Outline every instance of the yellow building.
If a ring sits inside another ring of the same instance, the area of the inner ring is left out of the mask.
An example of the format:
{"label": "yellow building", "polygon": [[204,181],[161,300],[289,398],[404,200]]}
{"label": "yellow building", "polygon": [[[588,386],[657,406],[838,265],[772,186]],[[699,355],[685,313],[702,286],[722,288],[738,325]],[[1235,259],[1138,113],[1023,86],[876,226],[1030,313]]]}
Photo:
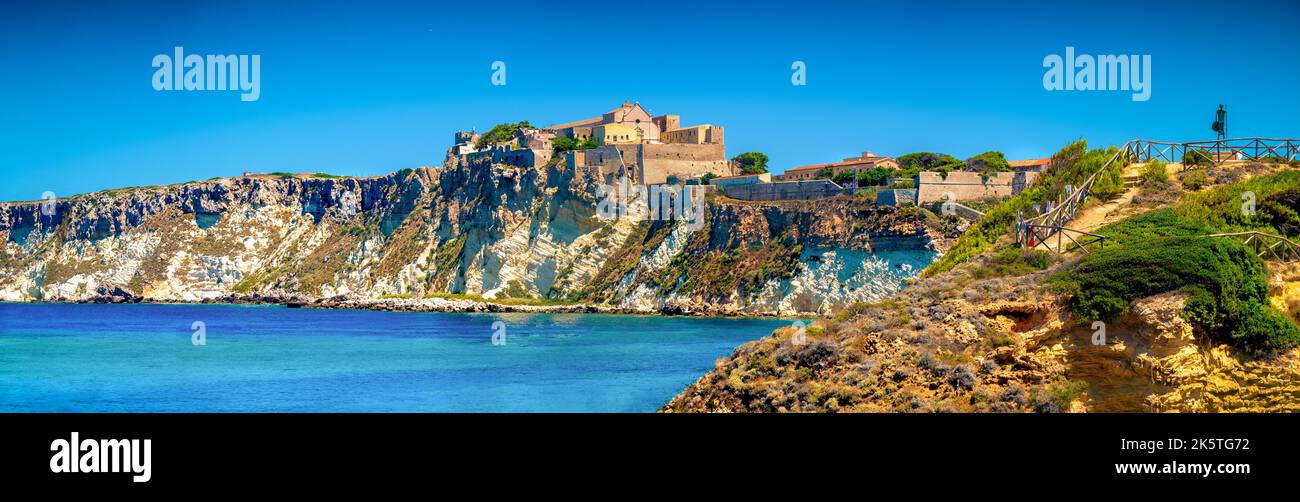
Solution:
{"label": "yellow building", "polygon": [[677,144],[723,144],[723,134],[722,127],[704,124],[706,125],[700,125],[670,130],[661,133],[660,138],[664,143]]}
{"label": "yellow building", "polygon": [[599,144],[640,143],[640,137],[636,128],[622,123],[610,123],[596,126],[592,128],[592,135]]}

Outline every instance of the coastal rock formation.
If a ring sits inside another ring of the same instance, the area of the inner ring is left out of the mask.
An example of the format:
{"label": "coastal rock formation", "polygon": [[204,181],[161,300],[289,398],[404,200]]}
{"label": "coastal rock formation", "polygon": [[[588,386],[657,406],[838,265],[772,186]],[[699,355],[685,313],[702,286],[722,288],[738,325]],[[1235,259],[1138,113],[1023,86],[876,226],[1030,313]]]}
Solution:
{"label": "coastal rock formation", "polygon": [[[1213,228],[1195,226],[1190,218],[1214,214],[1238,215],[1239,190],[1294,190],[1296,174],[1284,165],[1265,169],[1248,163],[1223,167],[1223,173],[1258,176],[1244,186],[1238,176],[1226,176],[1223,185],[1183,199],[1174,208],[1156,209],[1129,197],[1086,206],[1073,225],[1107,234],[1105,247],[1063,255],[1043,250],[1024,250],[1004,233],[966,261],[915,281],[899,294],[874,303],[853,304],[808,326],[797,324],[742,346],[665,405],[661,411],[828,412],[842,411],[957,412],[1300,412],[1300,347],[1285,337],[1300,319],[1300,266],[1274,254],[1266,264],[1254,248],[1223,246],[1235,250],[1235,265],[1212,261],[1205,267],[1224,266],[1202,284],[1188,278],[1197,267],[1180,268],[1161,284],[1151,278],[1188,262],[1148,256],[1155,246],[1223,245]],[[1224,330],[1225,323],[1207,322],[1210,305],[1229,305],[1244,298],[1270,303],[1271,310],[1248,305],[1234,322],[1255,322],[1250,329]],[[1087,292],[1094,308],[1108,300],[1114,315],[1087,315],[1080,293]],[[1188,229],[1183,237],[1152,237],[1176,227]],[[1293,216],[1268,216],[1290,230]],[[1231,279],[1249,287],[1219,287]],[[1295,215],[1292,207],[1275,215]],[[1215,256],[1208,250],[1191,258]]]}
{"label": "coastal rock formation", "polygon": [[926,265],[949,239],[925,211],[882,207],[850,198],[812,202],[748,203],[708,195],[701,222],[630,217],[610,219],[598,215],[602,178],[597,168],[567,168],[562,161],[528,169],[487,162],[452,162],[445,167],[408,169],[390,175],[366,178],[273,174],[98,192],[55,201],[0,204],[0,301],[218,301],[223,298],[301,298],[305,302],[341,297],[350,301],[437,297],[542,304],[599,305],[621,311],[740,314],[826,312],[852,302],[884,298]]}
{"label": "coastal rock formation", "polygon": [[1106,326],[1104,345],[1095,344],[1097,330],[1071,321],[1066,303],[1042,283],[1056,267],[1020,277],[981,278],[989,267],[984,257],[948,273],[918,281],[896,297],[871,305],[853,306],[835,319],[822,319],[800,331],[798,326],[782,329],[765,338],[743,345],[666,405],[662,411],[803,412],[865,411],[938,412],[1151,412],[1300,411],[1300,350],[1258,357],[1203,339],[1181,315],[1186,297],[1179,293],[1167,293],[1135,301],[1132,312]]}

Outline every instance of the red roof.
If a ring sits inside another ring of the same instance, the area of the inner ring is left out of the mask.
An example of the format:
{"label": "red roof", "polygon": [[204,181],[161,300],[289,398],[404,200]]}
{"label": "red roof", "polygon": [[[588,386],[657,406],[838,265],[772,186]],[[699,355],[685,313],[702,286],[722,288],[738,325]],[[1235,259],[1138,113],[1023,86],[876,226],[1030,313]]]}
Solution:
{"label": "red roof", "polygon": [[1039,158],[1037,159],[1015,160],[1009,162],[1010,167],[1022,167],[1043,166],[1051,163],[1051,158]]}
{"label": "red roof", "polygon": [[838,162],[794,167],[786,170],[785,173],[798,171],[817,170],[829,167],[838,167],[850,165],[867,164],[874,164],[890,158],[888,157],[867,157],[865,158],[860,158]]}

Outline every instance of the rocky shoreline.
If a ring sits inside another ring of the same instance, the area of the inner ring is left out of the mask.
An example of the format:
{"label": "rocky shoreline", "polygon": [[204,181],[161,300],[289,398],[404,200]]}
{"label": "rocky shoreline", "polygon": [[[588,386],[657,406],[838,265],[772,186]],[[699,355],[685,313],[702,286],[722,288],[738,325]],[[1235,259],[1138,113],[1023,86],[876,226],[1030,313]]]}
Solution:
{"label": "rocky shoreline", "polygon": [[637,309],[595,304],[568,304],[546,305],[507,304],[464,298],[358,298],[343,296],[324,298],[313,298],[297,295],[231,294],[196,301],[174,300],[142,297],[122,288],[115,288],[92,297],[77,299],[56,299],[33,300],[32,303],[123,304],[138,303],[177,304],[285,305],[290,308],[345,309],[402,312],[485,313],[565,313],[707,317],[750,317],[815,316],[809,313],[748,312],[733,309],[686,308],[679,306],[665,306],[659,309]]}

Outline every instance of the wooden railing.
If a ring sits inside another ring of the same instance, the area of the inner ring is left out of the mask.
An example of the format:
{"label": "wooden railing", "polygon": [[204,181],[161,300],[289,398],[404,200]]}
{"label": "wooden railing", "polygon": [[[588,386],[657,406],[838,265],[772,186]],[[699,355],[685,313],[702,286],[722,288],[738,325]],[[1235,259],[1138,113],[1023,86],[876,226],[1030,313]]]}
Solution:
{"label": "wooden railing", "polygon": [[1148,140],[1132,140],[1127,145],[1132,159],[1137,162],[1146,162],[1152,160],[1160,160],[1171,163],[1182,163],[1189,152],[1202,152],[1208,161],[1214,165],[1233,160],[1257,161],[1269,158],[1275,158],[1290,162],[1300,159],[1300,140],[1294,139],[1260,138],[1254,137],[1180,143],[1163,142]]}
{"label": "wooden railing", "polygon": [[[1027,237],[1025,244],[1027,248],[1031,249],[1040,245],[1060,254],[1064,254],[1078,248],[1086,253],[1091,253],[1087,246],[1093,243],[1104,249],[1106,236],[1098,234],[1065,227],[1028,224],[1024,230]],[[1053,235],[1057,240],[1055,247],[1051,245],[1049,240]],[[1065,245],[1065,239],[1074,247],[1068,249]]]}
{"label": "wooden railing", "polygon": [[1231,233],[1214,234],[1207,237],[1224,237],[1241,239],[1244,244],[1251,247],[1261,259],[1279,261],[1285,263],[1290,263],[1300,261],[1300,245],[1284,237],[1255,231]]}
{"label": "wooden railing", "polygon": [[1057,200],[1048,202],[1048,210],[1043,214],[1027,219],[1018,214],[1015,230],[1016,242],[1023,247],[1030,248],[1066,229],[1063,225],[1069,223],[1086,200],[1099,176],[1117,162],[1146,162],[1154,159],[1174,163],[1183,162],[1183,157],[1189,150],[1205,152],[1210,161],[1215,164],[1238,159],[1255,161],[1273,157],[1290,162],[1300,159],[1300,140],[1255,137],[1180,143],[1162,142],[1138,139],[1128,141],[1093,174],[1076,188],[1067,185]]}
{"label": "wooden railing", "polygon": [[[1040,242],[1045,238],[1050,238],[1062,230],[1064,224],[1072,220],[1086,199],[1099,176],[1118,161],[1127,161],[1133,142],[1126,143],[1095,172],[1076,188],[1067,185],[1056,201],[1048,202],[1048,210],[1041,215],[1027,219],[1019,217],[1015,230],[1017,243],[1026,248],[1033,247],[1030,243],[1031,239]],[[1039,229],[1047,233],[1043,235],[1035,235],[1030,229]]]}

